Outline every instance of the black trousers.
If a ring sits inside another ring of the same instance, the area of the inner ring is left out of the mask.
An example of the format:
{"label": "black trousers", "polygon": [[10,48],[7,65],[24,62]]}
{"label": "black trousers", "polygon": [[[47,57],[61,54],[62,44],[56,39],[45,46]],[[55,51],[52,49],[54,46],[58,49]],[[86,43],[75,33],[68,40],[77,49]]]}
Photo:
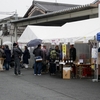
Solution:
{"label": "black trousers", "polygon": [[51,74],[54,73],[56,73],[56,64],[54,62],[50,62],[50,66],[49,70]]}
{"label": "black trousers", "polygon": [[15,63],[14,70],[14,74],[20,74],[21,73],[20,68],[20,59],[18,58],[16,58],[14,59]]}

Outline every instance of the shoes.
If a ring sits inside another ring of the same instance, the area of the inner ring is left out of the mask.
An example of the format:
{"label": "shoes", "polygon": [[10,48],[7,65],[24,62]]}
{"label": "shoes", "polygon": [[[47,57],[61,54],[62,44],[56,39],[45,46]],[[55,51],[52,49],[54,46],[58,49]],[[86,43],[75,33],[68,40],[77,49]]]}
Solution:
{"label": "shoes", "polygon": [[19,76],[24,74],[20,73],[14,73],[14,75],[19,75]]}
{"label": "shoes", "polygon": [[55,75],[55,73],[52,74]]}
{"label": "shoes", "polygon": [[39,75],[37,76],[41,76],[41,74],[34,74],[34,76]]}
{"label": "shoes", "polygon": [[54,76],[55,74],[56,73],[52,73],[50,74]]}
{"label": "shoes", "polygon": [[71,78],[75,79],[77,77],[74,76]]}
{"label": "shoes", "polygon": [[15,73],[14,75],[19,75]]}
{"label": "shoes", "polygon": [[41,76],[41,74],[38,74],[36,75]]}
{"label": "shoes", "polygon": [[17,75],[20,76],[24,74],[20,73]]}

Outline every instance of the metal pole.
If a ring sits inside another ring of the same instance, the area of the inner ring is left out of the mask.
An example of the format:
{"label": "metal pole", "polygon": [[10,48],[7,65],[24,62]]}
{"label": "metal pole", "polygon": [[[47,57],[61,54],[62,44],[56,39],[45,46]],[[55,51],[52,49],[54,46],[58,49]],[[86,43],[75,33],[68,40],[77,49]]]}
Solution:
{"label": "metal pole", "polygon": [[14,16],[15,16],[15,20],[18,20],[18,16],[17,11],[16,9]]}
{"label": "metal pole", "polygon": [[[98,81],[98,50],[97,53],[97,65],[96,63],[97,67],[96,65],[97,77],[97,83]],[[99,47],[99,42],[97,40],[97,51]]]}
{"label": "metal pole", "polygon": [[[17,26],[15,25],[14,24],[15,28],[15,42],[17,42]],[[15,12],[15,20],[19,20],[18,19],[17,9]]]}
{"label": "metal pole", "polygon": [[95,51],[91,53],[96,56],[92,57],[94,58],[94,65],[95,63],[94,67],[95,65],[94,72],[94,79],[91,80],[94,82],[96,82],[94,81],[98,82],[98,40],[97,42],[96,37],[94,37],[94,39],[95,43],[94,43],[93,47],[95,50]]}
{"label": "metal pole", "polygon": [[15,24],[15,42],[17,42],[17,28]]}
{"label": "metal pole", "polygon": [[1,46],[2,44],[2,38],[0,38],[1,42]]}

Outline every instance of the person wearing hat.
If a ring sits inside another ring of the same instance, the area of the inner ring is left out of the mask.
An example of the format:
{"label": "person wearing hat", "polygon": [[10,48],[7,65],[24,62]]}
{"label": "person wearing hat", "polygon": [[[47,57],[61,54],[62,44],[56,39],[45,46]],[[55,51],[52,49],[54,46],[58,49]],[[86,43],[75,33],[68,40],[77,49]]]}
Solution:
{"label": "person wearing hat", "polygon": [[21,73],[20,66],[20,62],[22,54],[22,50],[19,48],[17,43],[14,43],[13,46],[13,52],[15,65],[14,68],[14,74],[16,75],[20,75]]}

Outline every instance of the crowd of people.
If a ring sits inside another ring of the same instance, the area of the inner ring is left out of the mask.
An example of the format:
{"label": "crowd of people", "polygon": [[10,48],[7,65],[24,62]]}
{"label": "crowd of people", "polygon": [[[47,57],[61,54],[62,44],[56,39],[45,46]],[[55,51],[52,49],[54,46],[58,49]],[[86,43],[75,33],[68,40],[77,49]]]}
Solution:
{"label": "crowd of people", "polygon": [[28,49],[27,46],[25,46],[24,51],[23,53],[22,51],[19,47],[17,43],[13,43],[13,47],[12,51],[10,50],[8,45],[6,45],[0,46],[0,58],[1,62],[0,66],[0,70],[4,70],[8,71],[10,67],[12,68],[13,66],[14,70],[14,74],[16,75],[20,75],[21,73],[21,69],[20,71],[21,67],[21,62],[22,60],[25,67],[26,65],[28,69],[29,60],[28,62],[29,57],[30,59],[30,54]]}
{"label": "crowd of people", "polygon": [[[57,65],[57,61],[59,63],[60,60],[62,60],[62,51],[60,50],[58,45],[57,44],[54,48],[50,48],[48,51],[45,45],[41,46],[41,44],[40,44],[33,50],[33,54],[35,57],[35,62],[33,66],[34,74],[35,75],[36,75],[40,76],[42,72],[44,72],[49,71],[50,75],[55,75],[57,71],[61,70],[59,69],[59,65]],[[1,65],[3,69],[8,71],[11,66],[12,68],[12,60],[13,62],[14,74],[16,75],[20,75],[21,73],[21,60],[22,62],[24,67],[27,68],[28,68],[29,61],[30,57],[30,53],[27,46],[24,47],[24,51],[22,51],[19,47],[17,43],[13,43],[13,47],[12,51],[10,50],[8,45],[2,46],[0,46],[0,55]],[[69,52],[70,53],[70,57],[74,62],[76,58],[76,50],[72,44]],[[49,69],[47,70],[48,67],[47,66],[49,63]],[[74,66],[73,68],[75,68]]]}
{"label": "crowd of people", "polygon": [[[44,47],[43,45],[43,48],[41,48],[41,44],[39,44],[37,48],[34,49],[33,53],[35,56],[34,72],[34,75],[41,75],[42,70],[43,72],[46,71],[46,65],[48,62],[50,66],[49,67],[49,71],[50,75],[55,75],[57,71],[61,70],[60,69],[59,65],[59,61],[62,60],[62,55],[63,57],[62,51],[60,50],[58,45],[55,46],[55,48],[50,48],[48,52],[45,45]],[[73,44],[72,46],[71,44],[69,51],[69,56],[70,54],[69,59],[70,59],[74,61],[76,60],[76,49]],[[76,75],[76,71],[75,66],[73,63],[71,66],[72,67],[74,76]]]}

